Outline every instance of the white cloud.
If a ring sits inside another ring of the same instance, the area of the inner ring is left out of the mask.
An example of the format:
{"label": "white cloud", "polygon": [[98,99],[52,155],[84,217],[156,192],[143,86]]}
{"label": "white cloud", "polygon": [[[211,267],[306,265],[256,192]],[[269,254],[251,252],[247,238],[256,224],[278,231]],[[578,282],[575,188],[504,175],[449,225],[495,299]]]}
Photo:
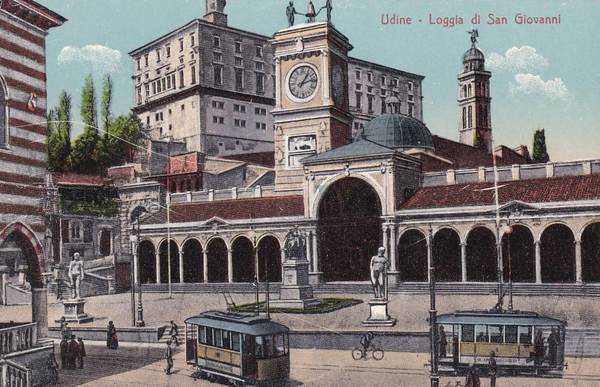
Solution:
{"label": "white cloud", "polygon": [[532,94],[544,96],[551,99],[556,100],[558,99],[565,100],[571,95],[567,87],[561,78],[556,78],[545,81],[539,75],[519,73],[515,75],[516,85],[511,85],[510,89],[512,94]]}
{"label": "white cloud", "polygon": [[58,62],[60,65],[67,64],[78,63],[91,65],[94,72],[115,72],[120,68],[122,55],[120,51],[101,45],[87,45],[82,47],[66,46],[62,49],[58,56]]}
{"label": "white cloud", "polygon": [[487,66],[491,69],[510,71],[525,71],[530,72],[539,70],[547,67],[549,64],[548,60],[543,56],[539,54],[535,48],[530,46],[523,46],[519,47],[512,47],[508,49],[504,55],[496,53],[490,53],[486,61]]}

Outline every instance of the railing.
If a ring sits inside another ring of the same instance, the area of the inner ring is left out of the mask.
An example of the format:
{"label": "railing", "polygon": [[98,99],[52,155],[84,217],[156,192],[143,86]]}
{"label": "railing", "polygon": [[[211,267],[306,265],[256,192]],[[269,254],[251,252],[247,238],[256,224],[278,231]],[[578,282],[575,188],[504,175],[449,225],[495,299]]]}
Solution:
{"label": "railing", "polygon": [[30,323],[2,329],[0,329],[0,355],[5,355],[14,352],[25,350],[34,347],[37,341],[37,323]]}
{"label": "railing", "polygon": [[247,199],[254,198],[269,197],[281,195],[287,195],[290,193],[277,193],[274,186],[257,186],[250,188],[235,188],[215,190],[206,190],[193,192],[175,193],[170,193],[170,199],[172,204],[191,202],[201,202],[223,200]]}
{"label": "railing", "polygon": [[32,371],[26,367],[23,366],[9,360],[0,359],[0,387],[31,387],[32,383]]}

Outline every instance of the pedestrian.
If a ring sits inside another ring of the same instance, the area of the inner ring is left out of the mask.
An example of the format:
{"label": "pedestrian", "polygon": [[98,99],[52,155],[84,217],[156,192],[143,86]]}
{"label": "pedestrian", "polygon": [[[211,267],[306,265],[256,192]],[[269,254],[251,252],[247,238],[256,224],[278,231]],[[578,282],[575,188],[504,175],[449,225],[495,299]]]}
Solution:
{"label": "pedestrian", "polygon": [[465,387],[481,387],[480,382],[479,374],[477,369],[474,364],[471,364],[468,371],[465,383]]}
{"label": "pedestrian", "polygon": [[76,369],[76,360],[78,357],[79,350],[79,346],[74,335],[72,335],[68,345],[68,353],[67,351],[68,357],[68,368],[71,369]]}
{"label": "pedestrian", "polygon": [[535,334],[534,345],[534,351],[535,355],[534,362],[535,366],[541,366],[543,362],[545,353],[544,344],[543,331],[538,329]]}
{"label": "pedestrian", "polygon": [[170,332],[171,342],[174,342],[176,346],[179,346],[178,337],[178,327],[174,322],[172,319],[170,322]]}
{"label": "pedestrian", "polygon": [[170,340],[167,343],[166,356],[167,366],[165,369],[165,373],[170,376],[173,366],[173,353],[172,344]]}
{"label": "pedestrian", "polygon": [[109,321],[109,324],[107,330],[107,348],[112,349],[117,349],[118,347],[118,343],[117,332],[115,326],[114,327],[113,321]]}
{"label": "pedestrian", "polygon": [[63,336],[63,337],[60,343],[60,352],[61,364],[61,368],[64,369],[66,368],[67,360],[68,343],[66,337]]}
{"label": "pedestrian", "polygon": [[49,355],[47,362],[47,368],[50,375],[50,384],[53,385],[57,384],[58,380],[58,364],[55,357],[54,352],[50,354]]}
{"label": "pedestrian", "polygon": [[549,363],[551,367],[555,367],[557,363],[557,355],[558,339],[558,335],[555,328],[552,328],[550,335],[549,335],[547,340],[548,344],[548,351]]}
{"label": "pedestrian", "polygon": [[79,362],[78,367],[83,370],[84,364],[84,357],[86,356],[85,347],[83,340],[80,336],[78,339],[78,364]]}
{"label": "pedestrian", "polygon": [[489,368],[490,383],[490,387],[496,387],[497,367],[497,365],[494,351],[492,351],[491,353],[490,351],[490,356],[488,364]]}
{"label": "pedestrian", "polygon": [[440,325],[439,330],[439,334],[438,341],[439,349],[438,353],[440,358],[445,358],[447,354],[447,339],[444,327],[443,325]]}

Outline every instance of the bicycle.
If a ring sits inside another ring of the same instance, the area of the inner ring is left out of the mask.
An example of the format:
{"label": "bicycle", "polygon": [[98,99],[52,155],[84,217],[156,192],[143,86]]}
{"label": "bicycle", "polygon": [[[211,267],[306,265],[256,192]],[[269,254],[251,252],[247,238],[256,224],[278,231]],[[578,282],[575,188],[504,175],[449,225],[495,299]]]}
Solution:
{"label": "bicycle", "polygon": [[363,359],[367,361],[368,353],[371,352],[371,357],[376,360],[380,360],[383,359],[384,355],[384,350],[371,346],[370,347],[366,349],[362,348],[354,348],[352,351],[352,356],[354,360],[359,360]]}

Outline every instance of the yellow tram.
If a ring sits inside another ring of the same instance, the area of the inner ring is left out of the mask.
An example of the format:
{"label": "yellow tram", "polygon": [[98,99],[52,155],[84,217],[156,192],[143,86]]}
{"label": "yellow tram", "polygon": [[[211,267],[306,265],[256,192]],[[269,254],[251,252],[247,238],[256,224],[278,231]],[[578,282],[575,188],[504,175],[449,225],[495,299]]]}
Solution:
{"label": "yellow tram", "polygon": [[465,311],[438,316],[436,323],[437,344],[440,372],[449,372],[455,374],[463,373],[470,365],[474,365],[485,371],[493,352],[499,372],[511,374],[542,374],[560,376],[564,368],[565,322],[556,319],[541,316],[534,312],[512,311]]}
{"label": "yellow tram", "polygon": [[186,319],[186,362],[196,367],[196,376],[212,380],[221,378],[227,380],[234,385],[259,384],[288,379],[290,367],[289,352],[289,330],[286,326],[276,323],[265,317],[252,314],[212,311],[208,311]]}

